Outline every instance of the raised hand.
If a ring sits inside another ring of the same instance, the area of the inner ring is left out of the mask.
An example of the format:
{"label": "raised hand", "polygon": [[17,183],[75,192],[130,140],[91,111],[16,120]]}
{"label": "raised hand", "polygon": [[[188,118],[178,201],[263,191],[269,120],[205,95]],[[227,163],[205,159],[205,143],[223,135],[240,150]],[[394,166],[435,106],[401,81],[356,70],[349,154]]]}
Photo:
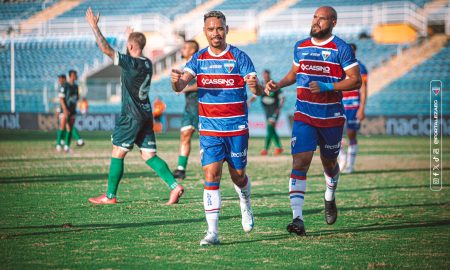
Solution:
{"label": "raised hand", "polygon": [[98,14],[95,16],[91,8],[89,7],[86,12],[86,19],[91,28],[95,28],[98,27],[98,22],[100,18],[100,13],[96,13]]}
{"label": "raised hand", "polygon": [[277,90],[278,88],[277,84],[272,80],[270,80],[266,85],[264,90],[267,95],[270,95],[270,92],[273,92]]}

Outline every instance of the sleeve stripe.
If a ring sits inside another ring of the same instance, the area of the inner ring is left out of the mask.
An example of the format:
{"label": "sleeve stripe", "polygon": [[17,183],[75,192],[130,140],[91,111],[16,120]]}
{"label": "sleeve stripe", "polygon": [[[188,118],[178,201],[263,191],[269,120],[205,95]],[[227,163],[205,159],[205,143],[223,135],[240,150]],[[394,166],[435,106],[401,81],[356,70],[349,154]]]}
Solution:
{"label": "sleeve stripe", "polygon": [[186,71],[193,75],[195,78],[196,74],[192,69],[191,69],[187,67],[185,67],[183,71]]}
{"label": "sleeve stripe", "polygon": [[116,67],[119,63],[119,52],[117,51],[115,51],[114,60],[114,65],[116,65]]}
{"label": "sleeve stripe", "polygon": [[354,63],[349,65],[343,68],[344,70],[345,71],[355,66],[359,65],[359,63],[357,62]]}
{"label": "sleeve stripe", "polygon": [[65,94],[63,93],[59,93],[59,97],[61,98],[64,98],[65,96]]}
{"label": "sleeve stripe", "polygon": [[295,60],[293,60],[293,64],[296,66],[299,66],[299,63],[295,62]]}
{"label": "sleeve stripe", "polygon": [[254,72],[251,72],[245,75],[244,78],[250,75],[254,75],[257,76],[257,73],[253,71]]}

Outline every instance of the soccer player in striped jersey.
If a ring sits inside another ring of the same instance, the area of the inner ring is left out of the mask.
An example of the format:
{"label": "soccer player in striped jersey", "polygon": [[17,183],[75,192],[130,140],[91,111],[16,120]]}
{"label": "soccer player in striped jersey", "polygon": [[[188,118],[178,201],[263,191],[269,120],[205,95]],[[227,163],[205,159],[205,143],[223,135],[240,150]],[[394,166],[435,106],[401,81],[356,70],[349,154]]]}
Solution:
{"label": "soccer player in striped jersey", "polygon": [[237,48],[226,43],[226,37],[228,30],[225,15],[219,11],[210,11],[204,15],[204,33],[210,45],[196,53],[186,65],[183,73],[179,70],[172,70],[171,78],[173,91],[179,92],[183,90],[193,78],[197,78],[199,105],[199,118],[200,148],[201,160],[205,176],[203,201],[208,228],[206,236],[201,240],[200,245],[212,245],[220,243],[218,236],[218,222],[221,205],[220,183],[223,164],[226,160],[235,189],[239,196],[242,218],[242,225],[245,232],[250,232],[253,228],[254,222],[250,199],[250,180],[245,171],[247,160],[249,131],[248,130],[248,119],[246,86],[255,94],[260,95],[264,91],[257,78],[255,69],[251,60],[246,54]]}
{"label": "soccer player in striped jersey", "polygon": [[333,224],[337,218],[337,209],[335,199],[335,192],[339,178],[339,166],[337,160],[340,147],[345,119],[342,103],[342,91],[357,89],[361,86],[361,77],[358,63],[350,46],[341,39],[331,33],[337,22],[337,13],[333,7],[324,6],[316,9],[312,22],[310,37],[297,42],[294,47],[294,61],[291,69],[283,79],[277,83],[271,81],[266,84],[265,92],[270,92],[296,83],[297,89],[297,98],[291,142],[291,148],[293,159],[293,167],[290,178],[289,189],[293,220],[287,227],[288,232],[302,235],[306,235],[303,219],[302,210],[305,196],[307,173],[318,144],[320,148],[320,156],[323,166],[326,185],[326,190],[324,198],[326,224]]}
{"label": "soccer player in striped jersey", "polygon": [[165,161],[158,157],[156,153],[156,144],[155,135],[153,129],[153,122],[152,111],[148,94],[150,87],[153,69],[151,61],[142,54],[146,41],[145,34],[138,32],[131,32],[127,40],[127,53],[123,54],[117,51],[113,50],[104,37],[99,28],[98,23],[100,17],[99,13],[95,16],[89,7],[86,13],[86,19],[92,29],[96,39],[97,44],[102,52],[113,60],[113,63],[121,68],[122,97],[122,107],[120,116],[116,123],[112,137],[113,150],[112,150],[110,167],[109,171],[107,192],[101,196],[88,199],[91,204],[115,204],[118,187],[124,171],[124,159],[128,152],[133,149],[135,143],[140,149],[141,157],[149,167],[153,169],[169,187],[171,191],[169,201],[165,204],[170,205],[178,202],[184,191],[183,187],[177,183]]}
{"label": "soccer player in striped jersey", "polygon": [[[367,81],[368,73],[366,67],[358,60],[362,81],[362,85],[360,89],[349,91],[344,91],[342,101],[344,106],[346,118],[346,125],[348,141],[348,148],[346,153],[342,142],[339,158],[339,165],[343,173],[352,173],[354,169],[354,165],[358,149],[357,138],[357,133],[360,128],[360,122],[364,120],[365,116],[365,109],[367,93]],[[354,53],[356,54],[357,46],[354,44],[350,44]]]}

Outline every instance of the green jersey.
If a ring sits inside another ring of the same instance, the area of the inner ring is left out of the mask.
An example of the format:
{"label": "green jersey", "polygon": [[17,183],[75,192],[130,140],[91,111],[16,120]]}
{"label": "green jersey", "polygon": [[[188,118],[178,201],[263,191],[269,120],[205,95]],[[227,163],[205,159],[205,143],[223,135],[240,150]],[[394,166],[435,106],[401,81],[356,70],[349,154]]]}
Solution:
{"label": "green jersey", "polygon": [[[79,92],[78,85],[74,83],[75,84],[71,84],[67,82],[61,86],[59,93],[59,97],[63,98],[65,104],[67,108],[71,114],[75,114],[76,112],[77,103],[79,98]],[[62,107],[61,108],[61,112],[63,112]]]}
{"label": "green jersey", "polygon": [[280,105],[280,100],[282,91],[280,89],[272,93],[271,91],[269,95],[267,95],[264,93],[261,97],[261,101],[263,106],[265,110],[272,111],[274,111],[278,109]]}
{"label": "green jersey", "polygon": [[143,57],[135,58],[128,55],[116,52],[114,60],[114,64],[120,66],[122,70],[121,73],[122,95],[122,105],[121,114],[140,120],[144,120],[152,118],[152,113],[151,106],[148,94],[150,87],[152,75],[152,62],[147,58]]}

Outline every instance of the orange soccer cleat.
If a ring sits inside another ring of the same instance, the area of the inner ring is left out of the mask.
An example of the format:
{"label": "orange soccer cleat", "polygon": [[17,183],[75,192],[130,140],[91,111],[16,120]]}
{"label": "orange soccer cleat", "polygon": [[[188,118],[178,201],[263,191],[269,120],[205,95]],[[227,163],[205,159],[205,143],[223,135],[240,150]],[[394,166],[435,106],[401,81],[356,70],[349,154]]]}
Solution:
{"label": "orange soccer cleat", "polygon": [[166,205],[170,205],[178,203],[178,202],[180,198],[183,194],[184,192],[184,188],[179,184],[178,183],[177,187],[170,192],[170,197]]}
{"label": "orange soccer cleat", "polygon": [[283,149],[281,148],[275,148],[274,151],[273,155],[280,155],[283,151]]}
{"label": "orange soccer cleat", "polygon": [[107,194],[104,194],[100,196],[95,198],[90,198],[88,199],[90,203],[95,204],[116,204],[116,198],[109,199],[106,195]]}
{"label": "orange soccer cleat", "polygon": [[265,149],[264,149],[260,151],[260,155],[264,156],[268,155],[268,151]]}

